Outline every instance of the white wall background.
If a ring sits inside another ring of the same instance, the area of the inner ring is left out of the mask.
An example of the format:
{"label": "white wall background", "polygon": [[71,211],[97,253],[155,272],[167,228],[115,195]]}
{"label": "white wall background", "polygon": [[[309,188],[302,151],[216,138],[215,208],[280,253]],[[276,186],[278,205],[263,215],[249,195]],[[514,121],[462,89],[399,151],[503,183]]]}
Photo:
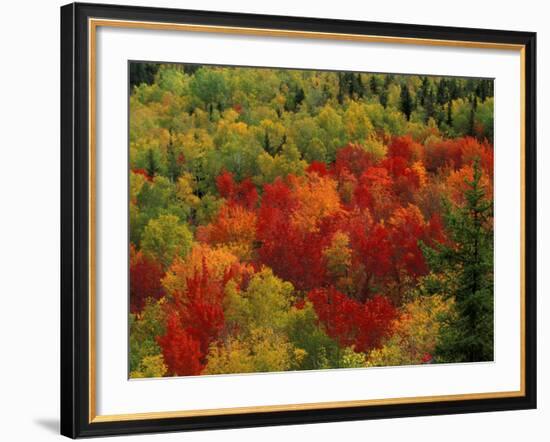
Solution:
{"label": "white wall background", "polygon": [[[8,2],[2,6],[0,85],[0,413],[0,439],[10,441],[46,441],[58,438],[59,381],[59,24],[59,0]],[[282,0],[263,2],[248,0],[140,0],[118,0],[127,4],[319,17],[536,31],[538,35],[539,255],[539,410],[297,426],[129,437],[123,440],[248,441],[338,440],[481,441],[548,440],[550,433],[550,385],[548,381],[550,322],[542,320],[550,305],[545,296],[544,261],[550,250],[550,242],[542,227],[550,219],[550,211],[543,190],[550,185],[549,175],[543,176],[544,165],[549,156],[543,147],[550,142],[544,126],[550,94],[545,79],[550,75],[547,55],[550,48],[550,33],[547,29],[548,12],[541,1],[525,0],[521,2],[465,0],[446,3],[432,0],[377,2],[363,2],[352,0],[301,2]]]}

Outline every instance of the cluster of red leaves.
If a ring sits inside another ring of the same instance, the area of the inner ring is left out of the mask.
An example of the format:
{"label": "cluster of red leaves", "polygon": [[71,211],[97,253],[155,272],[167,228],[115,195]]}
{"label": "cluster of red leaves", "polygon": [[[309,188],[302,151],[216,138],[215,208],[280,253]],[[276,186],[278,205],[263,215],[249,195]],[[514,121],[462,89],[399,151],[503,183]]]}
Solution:
{"label": "cluster of red leaves", "polygon": [[423,146],[415,142],[409,134],[405,136],[397,136],[392,138],[388,146],[388,154],[387,152],[389,158],[400,158],[404,159],[408,164],[415,160],[419,158],[423,149]]}
{"label": "cluster of red leaves", "polygon": [[147,298],[160,299],[164,294],[163,288],[161,284],[161,280],[164,274],[161,264],[143,255],[141,251],[136,252],[133,246],[131,246],[130,257],[130,311],[135,314],[139,313],[143,310]]}
{"label": "cluster of red leaves", "polygon": [[210,344],[217,339],[224,326],[224,316],[222,304],[223,296],[223,284],[211,278],[205,262],[201,272],[197,271],[192,278],[188,278],[186,290],[174,293],[173,300],[167,305],[168,315],[166,334],[158,338],[169,373],[173,375],[195,375],[200,373],[205,366],[206,358]]}
{"label": "cluster of red leaves", "polygon": [[352,204],[362,209],[368,209],[375,219],[379,220],[388,218],[396,205],[393,188],[393,179],[389,174],[388,170],[384,167],[373,166],[366,169],[360,177],[354,190]]}
{"label": "cluster of red leaves", "polygon": [[173,312],[167,318],[165,335],[157,338],[158,342],[162,349],[164,361],[167,366],[169,375],[196,375],[200,374],[204,367],[199,341],[193,338],[181,325],[181,321],[177,313]]}
{"label": "cluster of red leaves", "polygon": [[476,157],[481,157],[482,168],[492,176],[493,166],[493,149],[490,143],[486,141],[481,142],[472,137],[467,136],[459,138],[442,140],[427,144],[424,149],[424,153],[422,160],[427,170],[432,173],[435,173],[442,168],[447,167],[457,170],[470,163]]}
{"label": "cluster of red leaves", "polygon": [[425,177],[413,166],[420,155],[421,147],[409,137],[395,137],[389,145],[387,158],[378,163],[361,146],[349,145],[339,151],[335,163],[328,169],[324,163],[312,163],[308,170],[308,177],[314,174],[333,179],[338,183],[341,210],[318,220],[316,230],[303,232],[292,223],[293,215],[301,210],[300,202],[296,199],[291,177],[264,186],[261,204],[258,214],[257,239],[260,245],[258,256],[261,263],[271,267],[278,276],[291,282],[299,289],[307,291],[336,284],[327,273],[326,262],[323,252],[330,244],[335,233],[339,231],[349,235],[352,263],[349,274],[354,275],[355,297],[361,300],[367,299],[373,292],[373,287],[379,289],[390,283],[399,286],[405,276],[414,279],[426,273],[427,267],[418,242],[444,241],[443,225],[438,217],[426,221],[418,207],[411,202],[413,193],[420,188]]}
{"label": "cluster of red leaves", "polygon": [[[428,215],[417,206],[418,195],[429,192],[426,182],[435,174],[470,167],[474,158],[480,157],[485,174],[492,175],[492,147],[469,137],[437,142],[429,153],[410,137],[394,137],[387,140],[388,150],[386,157],[380,161],[360,146],[351,144],[339,150],[333,165],[316,162],[310,164],[304,178],[290,175],[263,186],[260,201],[258,191],[249,177],[238,183],[230,172],[222,172],[216,181],[219,194],[226,200],[215,221],[197,230],[196,238],[213,246],[227,246],[254,270],[268,265],[278,277],[292,283],[297,290],[308,293],[307,298],[313,304],[321,325],[341,346],[353,346],[356,351],[364,352],[377,347],[392,333],[392,324],[404,284],[412,284],[428,270],[419,242],[430,244],[446,241],[440,215]],[[210,345],[224,336],[223,292],[226,282],[237,275],[244,267],[227,269],[227,277],[221,282],[210,277],[205,262],[203,269],[187,280],[186,290],[175,293],[168,303],[166,333],[158,338],[170,375],[194,375],[203,370]],[[141,257],[131,264],[133,309],[140,311],[146,296],[161,294],[161,269]],[[336,275],[328,270],[327,249],[343,260]],[[244,285],[249,276],[245,271],[239,281]],[[304,306],[303,299],[296,306]],[[254,253],[245,252],[253,247]]]}
{"label": "cluster of red leaves", "polygon": [[217,177],[216,182],[219,194],[231,203],[239,205],[251,210],[256,206],[258,199],[258,193],[256,188],[250,178],[246,178],[240,183],[236,183],[232,173],[225,171]]}
{"label": "cluster of red leaves", "polygon": [[[355,281],[358,286],[356,293],[360,299],[364,299],[368,297],[370,293],[370,287],[376,278],[380,281],[385,280],[391,269],[392,262],[391,257],[392,249],[388,229],[384,224],[379,223],[375,224],[370,220],[360,216],[356,216],[349,220],[348,229],[351,244],[354,252],[352,256],[352,268],[357,269],[361,268],[364,274],[363,281]],[[353,269],[351,273],[356,273]]]}
{"label": "cluster of red leaves", "polygon": [[350,173],[357,178],[366,170],[376,162],[374,157],[360,146],[355,144],[350,144],[338,151],[335,163],[332,165],[331,172],[334,176],[338,177],[344,173]]}
{"label": "cluster of red leaves", "polygon": [[424,275],[427,271],[426,263],[418,244],[420,240],[426,241],[430,239],[427,234],[430,230],[425,222],[419,209],[415,206],[409,205],[410,206],[397,208],[389,222],[391,227],[389,231],[389,240],[392,245],[392,250],[391,259],[395,266],[403,268],[408,275],[415,276]]}
{"label": "cluster of red leaves", "polygon": [[329,172],[327,168],[327,164],[324,162],[314,161],[312,162],[311,162],[307,169],[308,174],[309,173],[316,173],[320,176],[325,176],[329,174]]}
{"label": "cluster of red leaves", "polygon": [[331,287],[327,289],[318,288],[309,292],[308,298],[312,303],[320,322],[327,334],[338,342],[342,346],[348,347],[352,345],[357,352],[366,352],[381,345],[383,339],[390,335],[392,331],[392,323],[397,314],[397,310],[386,297],[375,296],[364,303],[359,302],[350,298]]}
{"label": "cluster of red leaves", "polygon": [[238,205],[229,203],[231,204],[226,204],[221,207],[217,217],[212,223],[206,226],[199,226],[196,233],[196,237],[199,241],[208,243],[213,245],[220,244],[226,244],[249,243],[254,241],[256,225],[256,214],[252,211]]}
{"label": "cluster of red leaves", "polygon": [[142,168],[136,168],[131,171],[135,174],[141,175],[144,176],[147,181],[152,181],[152,177],[150,177],[146,170]]}
{"label": "cluster of red leaves", "polygon": [[222,281],[217,280],[211,276],[205,261],[203,261],[202,269],[195,272],[194,276],[187,279],[186,289],[182,291],[176,291],[166,305],[167,315],[166,333],[157,339],[162,351],[169,374],[179,376],[200,374],[207,363],[206,358],[211,344],[220,338],[225,326],[225,320],[223,308],[224,288],[229,280],[237,280],[241,287],[247,284],[249,277],[247,270],[238,264],[227,268]]}
{"label": "cluster of red leaves", "polygon": [[262,204],[258,214],[257,239],[261,245],[258,251],[259,260],[263,264],[271,267],[277,276],[293,283],[296,288],[303,290],[323,284],[326,271],[321,250],[329,243],[329,226],[321,225],[319,231],[305,232],[298,229],[291,221],[291,214],[298,209],[298,204],[289,185],[278,178],[274,183],[265,185],[262,200]]}

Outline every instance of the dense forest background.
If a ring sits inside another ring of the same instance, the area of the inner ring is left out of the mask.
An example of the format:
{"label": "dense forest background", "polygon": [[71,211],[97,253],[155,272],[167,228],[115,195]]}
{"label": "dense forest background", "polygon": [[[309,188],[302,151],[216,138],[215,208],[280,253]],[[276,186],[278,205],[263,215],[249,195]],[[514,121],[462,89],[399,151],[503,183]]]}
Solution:
{"label": "dense forest background", "polygon": [[493,81],[485,79],[166,64],[130,63],[130,377],[144,377],[400,365],[425,363],[486,361],[493,359]]}

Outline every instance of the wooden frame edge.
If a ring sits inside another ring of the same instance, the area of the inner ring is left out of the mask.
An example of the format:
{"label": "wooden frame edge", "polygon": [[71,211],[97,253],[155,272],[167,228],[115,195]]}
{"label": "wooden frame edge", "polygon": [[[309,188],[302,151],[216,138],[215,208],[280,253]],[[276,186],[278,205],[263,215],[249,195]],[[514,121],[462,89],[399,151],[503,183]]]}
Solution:
{"label": "wooden frame edge", "polygon": [[[62,346],[62,433],[72,438],[89,433],[91,426],[117,422],[128,422],[208,416],[242,415],[252,413],[278,413],[282,411],[299,411],[358,408],[369,406],[424,404],[443,402],[480,401],[495,399],[523,399],[532,406],[517,406],[511,408],[530,408],[537,405],[534,393],[528,391],[526,361],[526,318],[528,307],[526,303],[526,235],[526,209],[534,207],[533,202],[526,202],[528,184],[526,180],[526,156],[534,157],[534,133],[529,146],[527,146],[527,94],[535,89],[533,72],[533,82],[527,92],[527,62],[534,65],[535,59],[526,60],[528,43],[491,43],[466,41],[331,33],[205,25],[193,25],[127,20],[98,19],[86,17],[89,26],[87,60],[89,71],[88,119],[89,125],[89,154],[88,173],[90,178],[89,187],[89,227],[88,231],[89,289],[88,319],[89,323],[88,349],[88,384],[86,424],[80,423],[77,416],[79,399],[76,366],[72,365],[71,389],[64,385],[63,374],[68,372],[63,367],[66,363],[66,343]],[[424,41],[426,45],[469,47],[521,51],[521,206],[522,210],[521,219],[521,336],[521,387],[519,391],[367,400],[251,407],[243,407],[224,409],[142,413],[111,415],[96,415],[95,332],[95,218],[95,97],[95,39],[97,26],[110,26],[114,24],[121,27],[139,27],[145,23],[146,29],[154,29],[154,24],[161,29],[264,35],[395,43],[418,44]],[[76,39],[71,39],[69,58],[69,45],[62,40],[62,78],[61,98],[62,150],[62,244],[66,244],[67,234],[67,210],[75,211],[74,172],[77,167],[72,153],[77,149],[74,133],[70,143],[71,148],[70,163],[68,152],[67,126],[69,102],[67,96],[69,92],[75,94],[77,78],[73,68],[70,88],[65,84],[68,80],[67,63],[77,63],[78,51]],[[80,5],[73,4],[62,7],[62,35],[70,32],[76,35],[78,9]],[[66,294],[68,290],[62,273],[62,331],[67,328],[68,303]],[[63,197],[63,187],[69,180],[65,169],[70,165],[72,175],[72,188],[70,206],[67,197]],[[71,319],[76,322],[75,302],[76,286],[71,287]],[[71,122],[76,123],[76,110],[80,102],[70,99]],[[69,426],[67,419],[69,394],[72,398],[72,418]],[[67,253],[62,251],[62,271],[67,268]],[[532,318],[534,294],[532,292],[530,308]],[[80,324],[72,322],[71,329],[76,330]],[[529,40],[534,45],[536,38],[532,34]],[[70,256],[74,260],[74,244]],[[528,369],[536,374],[536,366]],[[531,97],[530,106],[535,107]],[[95,5],[81,5],[89,8]],[[74,349],[75,336],[72,340]],[[74,352],[71,357],[76,358]]]}

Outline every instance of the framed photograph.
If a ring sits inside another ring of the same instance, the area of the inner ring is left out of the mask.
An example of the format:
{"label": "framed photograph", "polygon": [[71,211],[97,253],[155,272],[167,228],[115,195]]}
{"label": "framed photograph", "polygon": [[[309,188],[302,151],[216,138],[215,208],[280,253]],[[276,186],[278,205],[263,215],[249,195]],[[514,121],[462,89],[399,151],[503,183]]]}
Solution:
{"label": "framed photograph", "polygon": [[536,408],[536,195],[535,88],[536,37],[535,33],[72,3],[61,8],[61,434],[71,437],[259,426]]}

